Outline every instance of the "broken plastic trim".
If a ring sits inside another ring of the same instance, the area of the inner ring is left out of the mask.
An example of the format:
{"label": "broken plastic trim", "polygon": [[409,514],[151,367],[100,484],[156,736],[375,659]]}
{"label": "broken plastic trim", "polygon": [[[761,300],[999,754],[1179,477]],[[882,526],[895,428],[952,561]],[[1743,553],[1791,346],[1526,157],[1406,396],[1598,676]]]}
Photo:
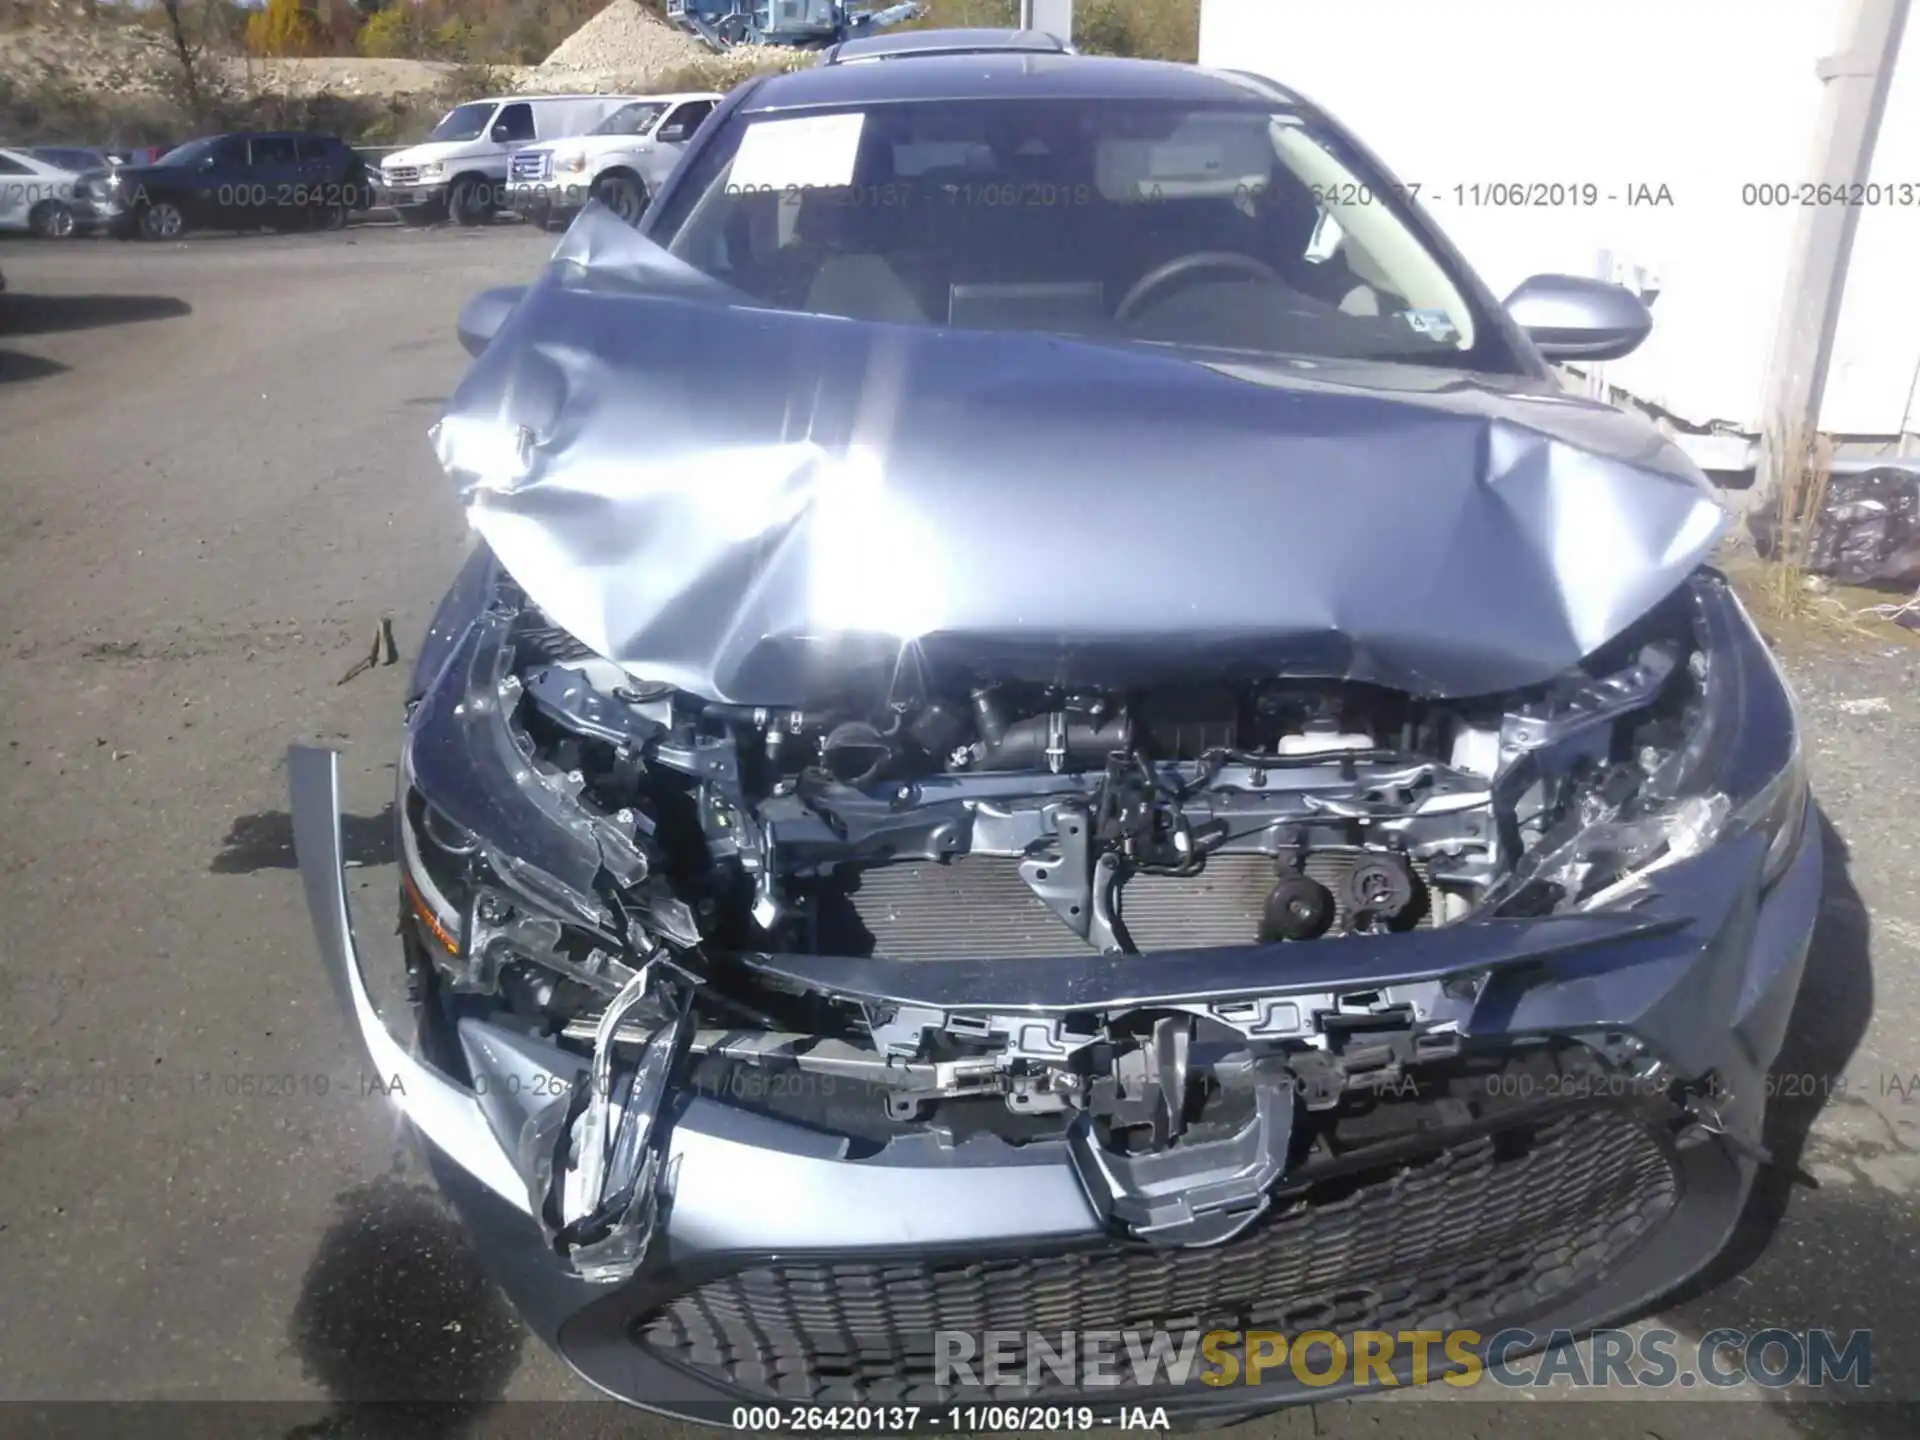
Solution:
{"label": "broken plastic trim", "polygon": [[449,821],[483,840],[492,868],[571,920],[604,931],[613,923],[601,894],[606,883],[625,887],[646,878],[647,859],[615,825],[597,820],[516,749],[508,716],[519,701],[522,683],[510,670],[514,652],[508,637],[518,611],[513,603],[497,599],[469,628],[412,718],[404,761],[417,787]]}
{"label": "broken plastic trim", "polygon": [[[1295,1083],[1283,1060],[1254,1074],[1255,1114],[1238,1132],[1224,1139],[1197,1143],[1185,1139],[1167,1148],[1136,1155],[1123,1155],[1101,1145],[1088,1114],[1079,1115],[1069,1133],[1070,1154],[1077,1174],[1095,1210],[1113,1227],[1151,1245],[1200,1249],[1225,1243],[1241,1233],[1269,1208],[1272,1190],[1285,1174],[1295,1112]],[[1184,1055],[1178,1080],[1184,1091]]]}
{"label": "broken plastic trim", "polygon": [[494,1193],[519,1210],[528,1208],[524,1183],[500,1147],[475,1096],[406,1050],[387,1028],[366,987],[349,912],[343,871],[344,855],[339,823],[340,797],[337,753],[330,750],[296,745],[288,751],[287,763],[295,850],[302,883],[329,976],[383,1086],[426,1139],[447,1154]]}
{"label": "broken plastic trim", "polygon": [[[596,1027],[593,1056],[584,1095],[576,1092],[564,1125],[537,1126],[529,1137],[531,1146],[547,1151],[532,1166],[534,1211],[547,1227],[555,1249],[588,1282],[607,1283],[627,1278],[643,1260],[657,1227],[670,1131],[663,1114],[674,1076],[685,1056],[693,1033],[690,989],[670,982],[657,993],[661,967],[650,961],[642,965],[605,1010]],[[664,1015],[643,1043],[637,1067],[616,1081],[613,1068],[615,1038],[627,1016],[652,1001]]]}

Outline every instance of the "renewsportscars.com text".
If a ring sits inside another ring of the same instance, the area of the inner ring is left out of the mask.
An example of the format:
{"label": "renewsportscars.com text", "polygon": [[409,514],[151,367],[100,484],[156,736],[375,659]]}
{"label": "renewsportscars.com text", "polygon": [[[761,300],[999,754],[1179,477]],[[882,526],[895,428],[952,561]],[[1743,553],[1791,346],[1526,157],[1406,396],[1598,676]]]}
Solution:
{"label": "renewsportscars.com text", "polygon": [[1711,1389],[1751,1383],[1772,1389],[1793,1386],[1863,1390],[1872,1385],[1872,1335],[1866,1330],[1717,1329],[1694,1340],[1667,1329],[1595,1331],[1585,1347],[1575,1347],[1572,1332],[1512,1328],[1487,1335],[1471,1330],[1247,1332],[1226,1330],[1174,1332],[935,1332],[935,1384],[959,1388],[1070,1386],[1081,1390],[1277,1384],[1378,1387],[1425,1384],[1437,1380],[1454,1387],[1571,1385],[1576,1388]]}

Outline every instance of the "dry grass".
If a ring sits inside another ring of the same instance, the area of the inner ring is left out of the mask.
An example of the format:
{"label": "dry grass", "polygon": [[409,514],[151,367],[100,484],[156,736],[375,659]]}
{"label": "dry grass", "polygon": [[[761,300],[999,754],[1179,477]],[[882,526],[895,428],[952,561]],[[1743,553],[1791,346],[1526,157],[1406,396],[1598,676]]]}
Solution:
{"label": "dry grass", "polygon": [[1771,434],[1767,440],[1767,451],[1779,458],[1777,491],[1771,502],[1777,506],[1778,522],[1771,554],[1761,558],[1750,584],[1752,599],[1780,620],[1806,620],[1829,610],[1823,585],[1809,568],[1817,524],[1824,507],[1831,474],[1831,443],[1817,432],[1803,431],[1789,434]]}

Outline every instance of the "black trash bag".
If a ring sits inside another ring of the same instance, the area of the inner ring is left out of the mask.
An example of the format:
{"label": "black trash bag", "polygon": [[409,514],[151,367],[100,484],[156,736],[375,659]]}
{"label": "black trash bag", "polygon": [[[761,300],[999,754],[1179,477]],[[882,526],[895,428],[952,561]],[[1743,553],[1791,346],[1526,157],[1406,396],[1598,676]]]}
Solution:
{"label": "black trash bag", "polygon": [[[1887,467],[1830,476],[1820,515],[1816,518],[1805,567],[1810,572],[1848,585],[1873,586],[1920,583],[1920,471]],[[1780,500],[1776,496],[1768,506],[1752,515],[1749,527],[1760,555],[1773,558],[1780,542]]]}

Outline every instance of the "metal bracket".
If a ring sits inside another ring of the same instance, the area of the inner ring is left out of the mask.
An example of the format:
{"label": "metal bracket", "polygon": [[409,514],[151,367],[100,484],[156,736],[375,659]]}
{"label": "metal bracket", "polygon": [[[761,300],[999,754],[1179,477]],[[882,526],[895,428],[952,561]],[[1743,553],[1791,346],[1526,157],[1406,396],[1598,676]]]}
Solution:
{"label": "metal bracket", "polygon": [[1091,819],[1085,807],[1072,804],[1056,804],[1043,807],[1044,823],[1054,832],[1058,847],[1057,858],[1044,855],[1030,856],[1019,863],[1018,870],[1023,880],[1079,937],[1088,938],[1094,917],[1093,893],[1095,881],[1091,841]]}

